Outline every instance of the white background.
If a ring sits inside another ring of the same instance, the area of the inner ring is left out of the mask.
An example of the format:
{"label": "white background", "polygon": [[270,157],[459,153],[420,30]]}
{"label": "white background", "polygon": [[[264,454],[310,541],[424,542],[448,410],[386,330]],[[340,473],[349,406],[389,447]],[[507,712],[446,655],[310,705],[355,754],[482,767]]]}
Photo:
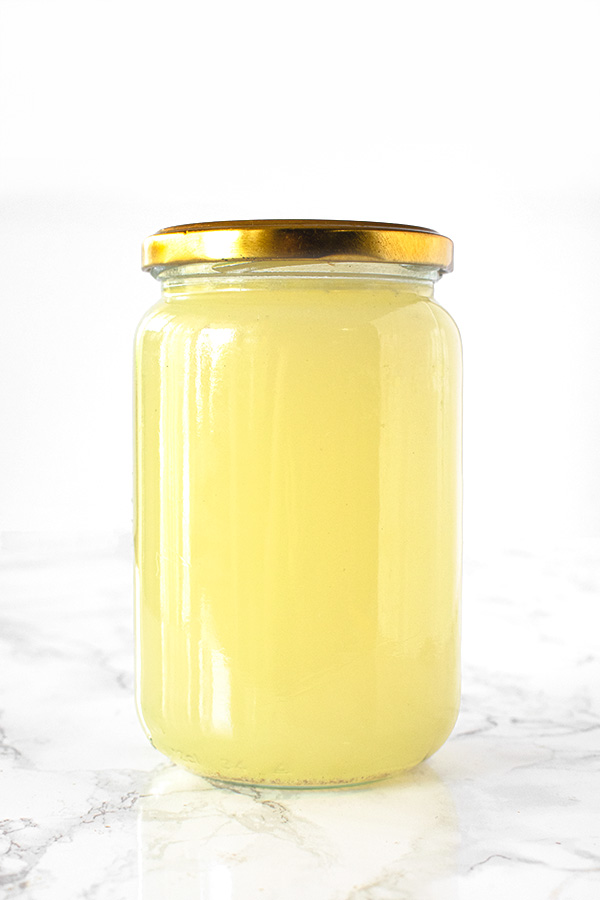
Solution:
{"label": "white background", "polygon": [[131,523],[131,348],[136,322],[158,296],[157,285],[138,270],[141,238],[166,225],[227,218],[296,217],[371,219],[425,225],[447,234],[456,242],[455,272],[438,285],[438,298],[462,328],[465,356],[465,535],[467,550],[484,542],[519,548],[600,536],[599,416],[600,252],[600,5],[597,0],[473,2],[266,2],[141,2],[128,0],[0,0],[0,230],[2,325],[0,330],[2,453],[0,531],[126,533]]}

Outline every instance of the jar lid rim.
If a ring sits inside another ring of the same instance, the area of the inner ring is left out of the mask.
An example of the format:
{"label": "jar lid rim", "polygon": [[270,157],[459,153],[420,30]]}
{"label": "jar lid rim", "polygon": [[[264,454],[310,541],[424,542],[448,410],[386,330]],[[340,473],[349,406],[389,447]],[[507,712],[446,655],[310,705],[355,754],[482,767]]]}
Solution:
{"label": "jar lid rim", "polygon": [[311,219],[256,219],[207,222],[173,226],[160,230],[144,240],[142,250],[142,268],[147,270],[157,266],[179,265],[192,262],[292,259],[308,259],[388,262],[432,266],[443,272],[451,272],[453,265],[453,241],[431,229],[416,226],[366,221]]}

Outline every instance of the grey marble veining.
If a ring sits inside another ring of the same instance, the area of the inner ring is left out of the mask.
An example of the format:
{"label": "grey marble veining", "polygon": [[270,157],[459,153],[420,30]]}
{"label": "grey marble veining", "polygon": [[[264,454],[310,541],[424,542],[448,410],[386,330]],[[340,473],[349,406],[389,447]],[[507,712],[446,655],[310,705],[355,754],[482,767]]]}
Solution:
{"label": "grey marble veining", "polygon": [[132,698],[131,565],[127,543],[106,538],[75,540],[6,536],[2,550],[0,625],[0,897],[36,900],[164,900],[296,900],[465,900],[513,896],[536,900],[598,900],[600,890],[600,547],[592,543],[554,552],[505,552],[466,561],[464,598],[464,685],[462,713],[450,741],[426,764],[389,782],[350,789],[299,791],[217,786],[173,766],[149,746],[136,720]]}

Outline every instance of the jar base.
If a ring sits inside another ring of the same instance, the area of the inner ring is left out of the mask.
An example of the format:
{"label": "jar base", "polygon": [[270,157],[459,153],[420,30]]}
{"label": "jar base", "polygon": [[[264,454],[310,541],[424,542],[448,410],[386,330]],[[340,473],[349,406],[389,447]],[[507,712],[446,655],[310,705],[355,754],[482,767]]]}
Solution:
{"label": "jar base", "polygon": [[[399,741],[393,752],[388,746],[386,754],[379,754],[380,769],[368,764],[375,762],[373,752],[359,755],[355,753],[343,760],[338,753],[325,759],[295,759],[286,766],[275,761],[272,753],[259,759],[255,753],[254,759],[245,758],[242,753],[224,753],[212,748],[201,755],[197,751],[187,753],[165,741],[163,729],[150,729],[143,717],[144,728],[152,746],[176,765],[216,785],[296,790],[309,789],[332,789],[365,785],[386,781],[412,770],[427,760],[439,750],[452,732],[458,713],[458,703],[452,716],[427,739],[423,736],[410,747],[407,741]],[[291,754],[283,752],[277,755],[280,760]],[[312,775],[320,769],[322,773],[321,777]]]}
{"label": "jar base", "polygon": [[219,773],[210,772],[199,765],[192,763],[173,754],[168,754],[171,761],[181,768],[201,777],[217,787],[237,787],[291,790],[308,790],[353,788],[386,781],[412,770],[432,754],[427,754],[425,757],[407,765],[392,769],[355,777],[350,776],[337,779],[300,778],[292,776],[287,778],[265,777],[245,777],[238,775],[228,778]]}
{"label": "jar base", "polygon": [[259,781],[255,780],[226,780],[204,776],[205,780],[217,787],[244,787],[283,790],[322,790],[349,789],[387,781],[397,775],[414,767],[354,780],[324,781],[325,782],[310,781],[286,782],[274,780]]}

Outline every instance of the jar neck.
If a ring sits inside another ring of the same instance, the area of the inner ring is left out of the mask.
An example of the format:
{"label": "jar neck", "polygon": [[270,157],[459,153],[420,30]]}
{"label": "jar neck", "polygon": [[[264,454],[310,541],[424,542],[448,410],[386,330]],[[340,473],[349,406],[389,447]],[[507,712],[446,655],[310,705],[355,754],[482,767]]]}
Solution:
{"label": "jar neck", "polygon": [[180,295],[191,289],[194,293],[238,287],[243,283],[258,287],[258,281],[292,280],[321,281],[340,280],[340,287],[344,282],[363,281],[388,281],[392,283],[402,282],[415,286],[416,291],[426,296],[433,296],[433,286],[442,274],[437,266],[411,265],[391,263],[355,261],[289,260],[253,261],[198,263],[189,263],[177,266],[158,266],[150,269],[151,274],[161,283],[163,295],[167,297]]}

